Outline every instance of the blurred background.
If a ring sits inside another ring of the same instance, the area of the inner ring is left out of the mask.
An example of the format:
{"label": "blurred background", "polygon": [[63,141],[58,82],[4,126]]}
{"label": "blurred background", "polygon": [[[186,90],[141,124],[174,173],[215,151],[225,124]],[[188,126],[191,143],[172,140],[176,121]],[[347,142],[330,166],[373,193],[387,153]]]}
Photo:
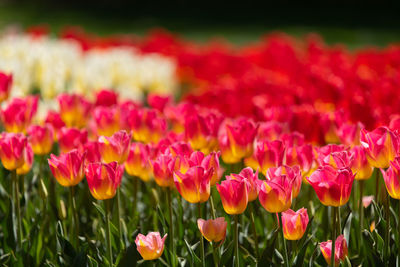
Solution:
{"label": "blurred background", "polygon": [[282,31],[297,36],[302,36],[311,32],[319,33],[325,40],[329,44],[340,42],[346,44],[350,49],[368,45],[384,46],[391,43],[400,41],[400,21],[398,13],[400,6],[400,2],[352,1],[310,1],[299,3],[290,3],[290,1],[279,1],[279,3],[271,3],[267,1],[213,1],[209,0],[201,1],[166,1],[90,0],[81,1],[75,0],[38,0],[34,1],[22,0],[0,0],[0,28],[11,24],[23,27],[40,24],[47,24],[51,32],[56,33],[65,25],[78,25],[83,27],[86,31],[102,35],[121,33],[131,33],[142,35],[146,33],[151,29],[161,27],[195,41],[206,41],[212,38],[223,37],[239,45],[250,42],[271,31]]}

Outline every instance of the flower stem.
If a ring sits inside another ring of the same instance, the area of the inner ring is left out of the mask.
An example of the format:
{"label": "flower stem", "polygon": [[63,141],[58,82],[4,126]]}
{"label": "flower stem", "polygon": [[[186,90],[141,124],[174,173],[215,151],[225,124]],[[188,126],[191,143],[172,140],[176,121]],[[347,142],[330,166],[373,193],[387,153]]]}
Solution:
{"label": "flower stem", "polygon": [[135,176],[131,178],[133,178],[133,216],[137,215],[136,214],[137,202],[137,194],[138,184],[138,180],[139,178]]}
{"label": "flower stem", "polygon": [[117,226],[118,228],[118,233],[119,235],[121,248],[124,249],[124,243],[121,228],[122,228],[121,223],[120,203],[120,189],[118,186],[117,190],[116,203],[116,210],[118,222]]}
{"label": "flower stem", "polygon": [[74,240],[74,244],[76,248],[79,246],[79,237],[78,239],[79,233],[79,223],[77,211],[76,207],[75,194],[75,188],[76,187],[72,186],[70,188],[70,204],[72,209],[74,224],[75,230],[73,231],[71,231],[71,235],[73,235],[73,239],[71,236],[71,240]]}
{"label": "flower stem", "polygon": [[168,187],[167,190],[167,199],[169,211],[169,222],[170,230],[169,228],[170,240],[171,249],[172,253],[171,262],[172,267],[175,267],[175,252],[174,233],[173,215],[172,204],[172,195],[171,188]]}
{"label": "flower stem", "polygon": [[385,218],[386,222],[385,235],[384,251],[385,259],[385,266],[388,266],[389,260],[389,256],[390,238],[389,232],[390,228],[390,197],[387,193],[386,195],[385,208]]}
{"label": "flower stem", "polygon": [[359,249],[359,253],[361,256],[362,252],[363,242],[362,233],[364,225],[364,210],[362,201],[364,188],[364,182],[365,181],[361,180],[359,182],[359,195],[360,193],[359,200],[359,213],[360,231]]}
{"label": "flower stem", "polygon": [[209,201],[211,211],[212,219],[214,219],[215,221],[216,217],[214,205],[214,203],[213,199],[212,194],[210,194]]}
{"label": "flower stem", "polygon": [[257,234],[254,216],[254,209],[253,204],[255,203],[250,203],[250,215],[252,227],[253,234],[254,244],[255,253],[257,261],[259,260],[259,256],[258,241],[258,236]]}
{"label": "flower stem", "polygon": [[[204,246],[204,240],[202,234],[200,233],[201,253],[202,266],[205,267],[205,263]],[[201,207],[201,203],[199,203],[197,204],[198,214],[198,218],[201,218],[202,216]]]}
{"label": "flower stem", "polygon": [[380,202],[379,198],[380,188],[380,182],[379,178],[380,179],[379,175],[380,171],[376,168],[374,169],[375,173],[376,184],[375,189],[376,187],[375,195],[375,199],[378,204]]}
{"label": "flower stem", "polygon": [[110,223],[111,207],[111,200],[105,200],[106,212],[105,221],[106,219],[106,230],[107,248],[107,253],[109,264],[110,267],[114,266],[113,265],[113,257],[112,253],[111,236]]}
{"label": "flower stem", "polygon": [[234,237],[235,253],[235,257],[236,267],[238,267],[240,266],[239,257],[239,253],[238,238],[239,240],[238,233],[238,215],[234,215],[235,224],[234,225]]}
{"label": "flower stem", "polygon": [[213,256],[214,264],[215,266],[219,266],[218,255],[217,257],[216,249],[219,249],[215,247],[214,243],[210,244],[212,245]]}
{"label": "flower stem", "polygon": [[333,218],[332,227],[332,239],[331,256],[331,262],[330,266],[332,267],[335,266],[335,250],[336,232],[337,225],[336,224],[336,220],[338,216],[338,208],[336,207],[332,207],[332,220]]}
{"label": "flower stem", "polygon": [[288,253],[287,248],[286,239],[284,238],[283,229],[282,215],[283,214],[279,213],[279,217],[280,233],[283,244],[284,249],[285,265],[287,267],[289,267],[290,266],[289,261]]}
{"label": "flower stem", "polygon": [[11,172],[14,184],[14,202],[15,214],[17,221],[13,223],[15,223],[17,227],[17,248],[21,249],[22,247],[22,233],[20,205],[19,190],[19,186],[18,177],[16,171],[17,170],[14,170]]}

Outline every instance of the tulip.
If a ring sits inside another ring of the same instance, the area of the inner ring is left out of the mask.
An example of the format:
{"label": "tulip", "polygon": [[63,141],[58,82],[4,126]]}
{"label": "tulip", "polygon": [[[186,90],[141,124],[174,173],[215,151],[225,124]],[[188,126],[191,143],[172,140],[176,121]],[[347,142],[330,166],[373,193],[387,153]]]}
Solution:
{"label": "tulip", "polygon": [[132,143],[129,150],[129,154],[127,159],[125,162],[125,170],[129,175],[138,177],[145,182],[149,181],[151,177],[151,171],[148,167],[148,165],[150,154],[150,150],[149,146],[141,143]]}
{"label": "tulip", "polygon": [[7,74],[3,72],[0,72],[0,102],[2,102],[8,98],[12,84],[13,80],[13,78],[12,74]]}
{"label": "tulip", "polygon": [[80,130],[76,128],[68,128],[64,127],[60,130],[58,139],[60,150],[61,152],[65,153],[75,149],[82,151],[84,146],[87,142],[88,134],[87,130],[83,129],[84,130]]}
{"label": "tulip", "polygon": [[358,122],[357,124],[352,124],[346,123],[341,126],[338,130],[338,135],[340,140],[342,144],[352,147],[360,145],[360,133],[361,129],[364,129],[364,125],[362,123]]}
{"label": "tulip", "polygon": [[20,168],[24,165],[24,159],[25,151],[27,144],[27,138],[23,134],[15,133],[2,133],[0,137],[0,158],[3,165],[6,169],[11,171]]}
{"label": "tulip", "polygon": [[156,110],[148,109],[131,109],[128,117],[129,125],[132,131],[133,140],[145,143],[156,143],[164,136],[167,129],[167,123],[165,119]]}
{"label": "tulip", "polygon": [[239,174],[232,174],[229,176],[227,176],[227,179],[236,180],[240,181],[245,180],[246,182],[248,194],[248,202],[254,201],[258,196],[259,189],[258,184],[259,181],[258,176],[258,170],[254,173],[252,169],[248,167],[242,170]]}
{"label": "tulip", "polygon": [[341,151],[337,152],[333,152],[322,159],[321,165],[329,165],[337,169],[350,167],[352,164],[354,159],[354,155],[350,152],[346,151]]}
{"label": "tulip", "polygon": [[115,133],[110,137],[101,136],[98,140],[99,150],[101,155],[104,162],[108,163],[116,160],[118,164],[123,164],[126,160],[129,154],[129,149],[131,140],[131,136],[125,131],[123,130]]}
{"label": "tulip", "polygon": [[189,144],[184,142],[176,142],[168,146],[168,149],[169,153],[175,157],[178,156],[183,156],[190,157],[193,152],[193,150]]}
{"label": "tulip", "polygon": [[175,161],[174,157],[170,154],[166,153],[167,154],[162,154],[158,155],[156,159],[154,161],[150,161],[152,168],[154,176],[154,178],[157,184],[158,185],[162,187],[173,187],[174,185],[173,171],[174,169]]}
{"label": "tulip", "polygon": [[364,148],[366,152],[367,158],[369,162],[373,167],[380,168],[388,168],[390,164],[389,163],[394,160],[396,156],[399,149],[399,139],[396,133],[385,127],[378,127],[374,131],[368,132],[364,129],[361,130],[361,144]]}
{"label": "tulip", "polygon": [[317,162],[321,165],[324,165],[324,159],[331,154],[335,152],[340,152],[345,150],[345,147],[342,145],[330,144],[322,147],[316,147],[316,158]]}
{"label": "tulip", "polygon": [[120,112],[118,108],[116,107],[104,107],[100,106],[95,108],[93,113],[94,127],[97,135],[107,136],[111,136],[112,135],[119,130],[120,130]]}
{"label": "tulip", "polygon": [[63,122],[59,113],[51,110],[49,110],[47,114],[45,119],[45,123],[49,124],[53,127],[54,131],[54,137],[55,141],[58,137],[58,134],[61,129],[66,126],[64,122]]}
{"label": "tulip", "polygon": [[281,166],[283,161],[285,150],[284,145],[282,141],[281,141],[276,140],[271,142],[267,141],[263,141],[258,143],[256,148],[255,155],[256,160],[257,160],[261,170],[263,173],[267,172],[268,168]]}
{"label": "tulip", "polygon": [[91,105],[83,96],[76,94],[60,94],[57,98],[59,105],[60,115],[65,124],[69,127],[75,127],[80,128],[85,126],[87,122],[87,118],[89,118],[89,114],[91,110]]}
{"label": "tulip", "polygon": [[24,158],[24,163],[21,167],[16,170],[17,174],[20,175],[26,174],[31,170],[34,158],[34,153],[30,144],[28,143],[27,142],[24,152],[23,160]]}
{"label": "tulip", "polygon": [[53,154],[50,155],[50,159],[48,159],[48,163],[51,171],[54,177],[61,186],[68,187],[74,186],[81,182],[84,177],[85,153],[81,153],[75,149],[69,152],[60,154],[58,157]]}
{"label": "tulip", "polygon": [[43,126],[37,125],[33,125],[28,128],[27,132],[29,136],[29,143],[31,144],[34,154],[39,155],[47,155],[51,150],[53,146],[54,138],[54,134],[53,127],[49,124],[44,124]]}
{"label": "tulip", "polygon": [[374,200],[374,196],[370,195],[372,196],[363,196],[362,199],[362,204],[364,208],[365,208],[369,207],[373,200]]}
{"label": "tulip", "polygon": [[172,97],[169,95],[164,96],[162,95],[151,93],[147,96],[147,101],[150,107],[151,107],[159,111],[159,112],[163,112],[166,106],[169,105],[172,100]]}
{"label": "tulip", "polygon": [[[345,236],[341,235],[337,237],[335,244],[334,263],[335,267],[339,266],[340,262],[344,260],[348,254],[347,242],[344,237]],[[333,241],[329,240],[328,241],[320,243],[320,249],[327,263],[330,265],[331,260],[330,262],[332,251],[332,242]]]}
{"label": "tulip", "polygon": [[226,123],[218,139],[220,148],[222,153],[222,158],[224,162],[230,164],[239,162],[243,159],[248,157],[252,155],[253,151],[253,144],[257,131],[257,127],[251,120],[243,118],[235,121],[232,123]]}
{"label": "tulip", "polygon": [[118,165],[116,161],[108,163],[91,163],[86,166],[85,171],[86,177],[90,191],[92,195],[95,199],[101,200],[110,199],[114,197],[116,193],[117,189],[121,183],[123,172],[123,165]]}
{"label": "tulip", "polygon": [[105,107],[110,107],[118,104],[118,94],[111,90],[103,89],[99,91],[96,94],[95,106],[98,107],[100,106]]}
{"label": "tulip", "polygon": [[38,101],[38,97],[34,96],[29,96],[24,98],[15,98],[11,100],[8,104],[2,111],[2,118],[4,126],[7,132],[25,132],[37,110]]}
{"label": "tulip", "polygon": [[293,192],[293,180],[296,178],[292,172],[285,174],[284,170],[280,168],[271,168],[267,173],[267,180],[261,181],[260,179],[259,185],[260,189],[259,194],[259,200],[261,204],[268,212],[275,213],[279,213],[287,210],[291,207]]}
{"label": "tulip", "polygon": [[248,193],[247,188],[248,186],[246,181],[244,180],[239,181],[237,180],[228,179],[223,181],[219,184],[216,185],[221,198],[221,201],[224,209],[227,214],[235,215],[243,213],[246,210],[248,202]]}
{"label": "tulip", "polygon": [[220,152],[211,152],[210,154],[205,157],[204,158],[201,163],[202,164],[200,165],[206,169],[214,168],[212,169],[214,170],[211,178],[210,185],[213,186],[218,182],[219,182],[221,178],[224,171],[222,167],[220,167],[219,158],[221,154]]}
{"label": "tulip", "polygon": [[188,169],[188,171],[184,174],[178,171],[174,172],[174,182],[178,191],[185,200],[191,203],[202,203],[208,200],[210,193],[210,182],[213,170],[214,169],[205,170],[203,167],[197,166]]}
{"label": "tulip", "polygon": [[306,144],[306,145],[291,147],[287,147],[286,150],[286,163],[288,166],[292,166],[299,165],[302,173],[303,178],[304,178],[310,174],[311,172],[317,168],[315,159],[314,152],[312,145]]}
{"label": "tulip", "polygon": [[356,146],[351,149],[351,153],[355,156],[353,156],[354,160],[352,162],[350,166],[352,171],[356,174],[355,177],[356,180],[365,180],[371,178],[373,172],[373,168],[369,163],[367,159],[366,153],[363,147],[359,146]]}
{"label": "tulip", "polygon": [[218,217],[220,218],[206,220],[202,219],[198,219],[197,222],[198,227],[200,231],[204,238],[210,242],[219,242],[224,240],[226,235],[227,222],[226,222],[224,217]]}
{"label": "tulip", "polygon": [[387,190],[390,196],[395,199],[400,199],[400,157],[396,157],[395,160],[390,162],[390,167],[385,171],[386,170],[381,170],[382,174],[386,187]]}
{"label": "tulip", "polygon": [[282,212],[282,220],[284,237],[288,240],[298,240],[302,238],[306,230],[309,220],[308,214],[307,213],[307,209],[302,208],[297,211],[296,212],[290,209],[284,212]]}
{"label": "tulip", "polygon": [[329,165],[324,165],[326,166],[321,166],[309,177],[307,179],[310,184],[314,189],[318,197],[322,204],[329,206],[338,207],[344,205],[348,202],[351,192],[353,182],[355,176],[352,172],[350,168],[335,169],[335,168]]}
{"label": "tulip", "polygon": [[101,160],[101,155],[99,150],[99,146],[97,141],[89,141],[84,144],[83,149],[86,153],[86,158],[85,160],[86,164],[97,162],[100,162]]}
{"label": "tulip", "polygon": [[166,233],[162,239],[159,232],[151,232],[146,235],[140,234],[136,237],[135,243],[138,251],[144,260],[151,260],[158,259],[162,254],[164,250],[164,245],[167,235]]}

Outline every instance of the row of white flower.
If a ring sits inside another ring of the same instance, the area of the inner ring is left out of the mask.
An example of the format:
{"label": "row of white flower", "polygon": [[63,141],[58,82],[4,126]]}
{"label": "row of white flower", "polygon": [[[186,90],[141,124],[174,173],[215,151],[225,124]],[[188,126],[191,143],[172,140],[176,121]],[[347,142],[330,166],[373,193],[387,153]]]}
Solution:
{"label": "row of white flower", "polygon": [[43,98],[50,100],[62,92],[76,92],[92,97],[93,91],[103,88],[111,88],[117,91],[121,97],[139,100],[143,97],[145,89],[152,92],[173,94],[177,88],[176,65],[173,59],[157,54],[142,54],[130,47],[123,47],[100,50],[94,49],[83,53],[80,47],[73,41],[45,37],[38,39],[32,39],[29,35],[19,34],[8,34],[0,37],[0,70],[12,73],[14,81],[11,96],[22,96],[36,89],[40,90]]}

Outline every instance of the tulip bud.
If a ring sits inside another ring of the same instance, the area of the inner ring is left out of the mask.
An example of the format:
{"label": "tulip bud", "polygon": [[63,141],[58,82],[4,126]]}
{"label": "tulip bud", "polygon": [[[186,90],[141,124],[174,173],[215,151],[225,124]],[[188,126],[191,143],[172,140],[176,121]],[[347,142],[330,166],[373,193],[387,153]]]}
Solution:
{"label": "tulip bud", "polygon": [[308,214],[307,213],[307,209],[302,208],[295,212],[290,209],[284,212],[282,212],[282,220],[284,237],[288,240],[298,240],[302,238],[306,230],[309,220]]}
{"label": "tulip bud", "polygon": [[[335,254],[334,259],[335,263],[335,267],[339,266],[340,262],[343,261],[348,254],[347,242],[344,237],[345,236],[341,235],[337,237],[335,244]],[[332,242],[333,241],[329,240],[328,241],[320,243],[320,249],[327,263],[330,264],[331,260],[332,246]]]}
{"label": "tulip bud", "polygon": [[114,197],[117,189],[120,185],[122,179],[123,171],[123,166],[121,165],[119,166],[116,161],[109,163],[91,163],[86,166],[85,171],[86,177],[91,194],[94,198],[99,200],[110,199]]}
{"label": "tulip bud", "polygon": [[60,154],[58,157],[53,154],[50,155],[50,159],[48,159],[48,163],[51,171],[54,177],[60,185],[67,187],[76,185],[84,178],[84,174],[85,154],[82,154],[76,149],[69,152]]}
{"label": "tulip bud", "polygon": [[218,217],[220,218],[206,220],[202,219],[198,219],[197,222],[198,227],[201,233],[204,237],[204,238],[210,242],[217,242],[224,241],[226,234],[227,222],[226,222],[224,217]]}
{"label": "tulip bud", "polygon": [[104,162],[107,163],[115,161],[119,164],[123,164],[126,160],[129,154],[129,149],[132,136],[128,135],[126,131],[122,130],[115,133],[110,137],[101,136],[98,140],[98,144],[100,153]]}
{"label": "tulip bud", "polygon": [[46,186],[41,178],[39,180],[39,196],[40,196],[42,200],[46,200],[48,195],[48,192]]}
{"label": "tulip bud", "polygon": [[246,181],[244,180],[239,181],[237,180],[225,180],[220,183],[216,185],[221,198],[222,205],[226,213],[233,215],[242,213],[246,210],[248,202],[248,195]]}
{"label": "tulip bud", "polygon": [[65,220],[67,217],[67,212],[65,204],[65,202],[61,199],[60,201],[59,210],[58,212],[61,220]]}
{"label": "tulip bud", "polygon": [[238,181],[245,180],[247,185],[248,196],[248,200],[249,202],[253,201],[257,199],[259,190],[258,183],[259,181],[258,176],[258,172],[257,170],[254,174],[252,169],[248,167],[242,170],[239,174],[232,174],[229,176],[227,176],[227,179],[238,180]]}
{"label": "tulip bud", "polygon": [[110,107],[116,105],[118,102],[118,94],[112,90],[102,89],[96,93],[96,98],[95,105],[96,107],[100,106],[105,107]]}
{"label": "tulip bud", "polygon": [[369,162],[373,167],[378,168],[388,168],[390,164],[388,163],[395,158],[399,149],[399,137],[392,131],[385,127],[380,127],[368,133],[365,129],[361,129],[361,144],[364,148],[366,152],[367,158]]}
{"label": "tulip bud", "polygon": [[139,234],[136,238],[135,242],[138,251],[144,260],[153,260],[159,258],[162,254],[164,249],[164,245],[167,235],[166,233],[162,239],[159,232],[151,232],[146,235],[145,237],[143,234]]}

